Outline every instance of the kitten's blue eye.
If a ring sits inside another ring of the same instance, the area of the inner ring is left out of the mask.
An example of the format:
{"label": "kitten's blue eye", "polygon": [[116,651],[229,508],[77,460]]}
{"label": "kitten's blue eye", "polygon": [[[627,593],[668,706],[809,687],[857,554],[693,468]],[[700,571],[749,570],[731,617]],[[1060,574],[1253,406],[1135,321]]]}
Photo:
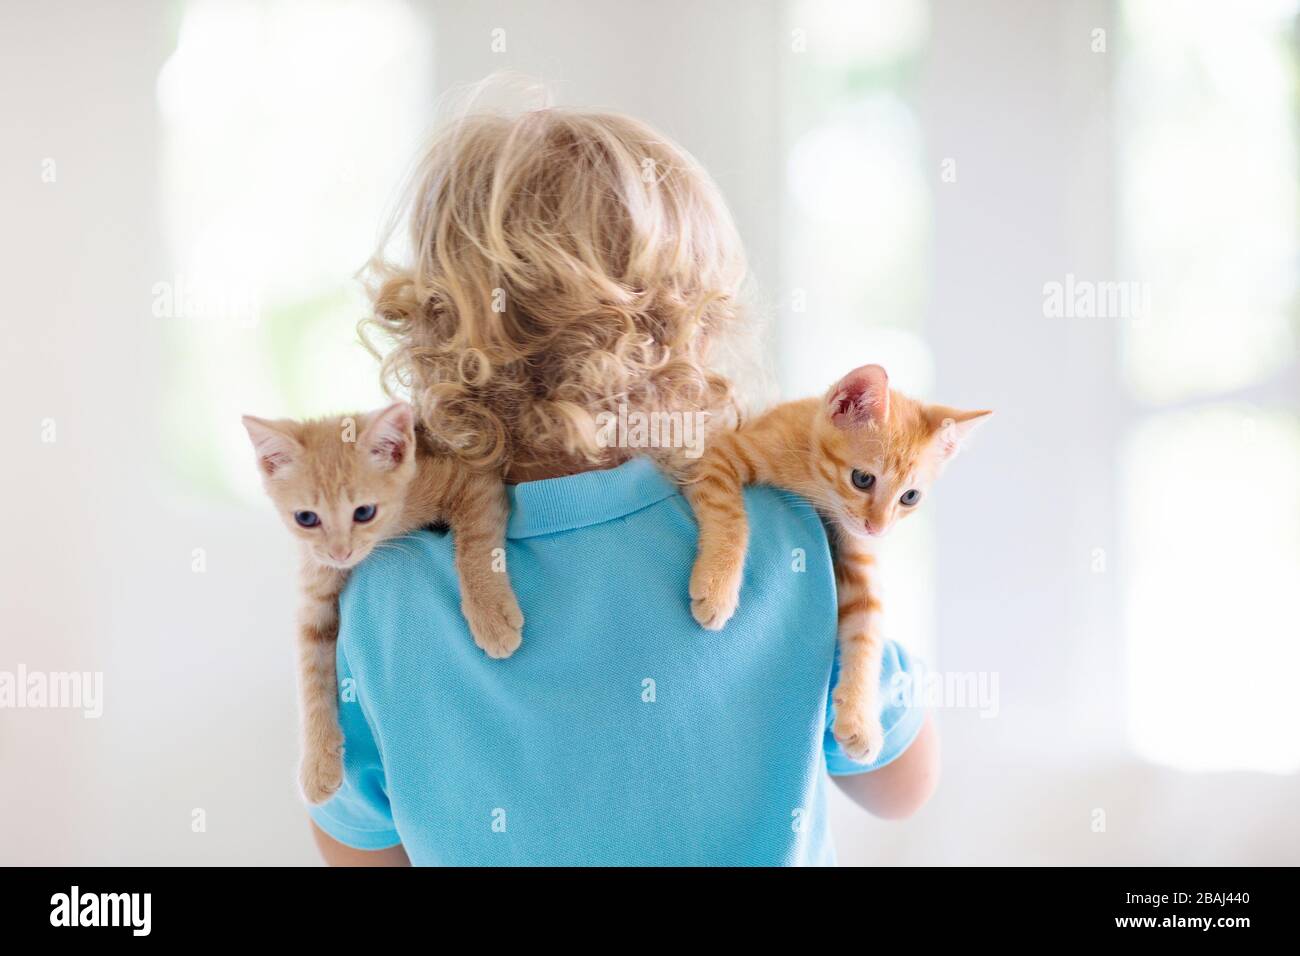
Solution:
{"label": "kitten's blue eye", "polygon": [[900,501],[904,506],[914,506],[920,500],[921,494],[917,489],[910,489],[901,496]]}
{"label": "kitten's blue eye", "polygon": [[867,490],[871,488],[875,481],[874,475],[854,469],[851,475],[851,480],[853,485],[860,490]]}
{"label": "kitten's blue eye", "polygon": [[312,528],[317,526],[321,523],[319,517],[315,512],[309,511],[298,511],[294,513],[294,518],[298,525],[304,528]]}
{"label": "kitten's blue eye", "polygon": [[354,511],[354,521],[358,523],[366,523],[373,519],[377,511],[377,506],[373,505],[358,506]]}

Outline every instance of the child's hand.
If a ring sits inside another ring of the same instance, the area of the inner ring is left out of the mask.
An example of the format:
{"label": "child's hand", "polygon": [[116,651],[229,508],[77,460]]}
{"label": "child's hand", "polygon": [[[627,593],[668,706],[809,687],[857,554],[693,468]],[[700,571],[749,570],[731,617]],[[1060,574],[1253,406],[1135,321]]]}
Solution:
{"label": "child's hand", "polygon": [[938,736],[932,720],[928,717],[919,734],[901,756],[880,769],[861,773],[831,776],[837,786],[859,805],[875,816],[885,819],[901,819],[912,815],[928,801],[938,784],[940,765]]}

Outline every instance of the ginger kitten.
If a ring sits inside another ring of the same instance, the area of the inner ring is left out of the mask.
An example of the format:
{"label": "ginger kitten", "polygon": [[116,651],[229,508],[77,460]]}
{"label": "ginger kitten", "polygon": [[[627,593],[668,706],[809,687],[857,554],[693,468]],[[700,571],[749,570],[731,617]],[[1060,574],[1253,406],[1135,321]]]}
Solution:
{"label": "ginger kitten", "polygon": [[493,658],[507,658],[520,645],[523,618],[504,569],[504,538],[509,505],[500,479],[470,470],[450,456],[434,454],[415,427],[412,407],[399,402],[381,411],[336,419],[268,421],[250,416],[242,418],[255,450],[266,491],[300,544],[302,604],[299,612],[300,700],[304,741],[300,777],[305,796],[312,803],[323,802],[342,785],[341,739],[337,709],[336,645],[339,624],[338,599],[349,572],[382,542],[433,523],[446,522],[453,532],[464,614],[477,645]]}
{"label": "ginger kitten", "polygon": [[832,732],[850,758],[860,761],[874,760],[884,746],[878,692],[883,645],[877,626],[881,605],[875,581],[875,541],[918,507],[932,484],[970,432],[991,413],[924,404],[890,389],[884,368],[868,364],[849,373],[823,397],[781,404],[736,430],[716,436],[699,462],[695,478],[683,488],[699,523],[698,552],[689,587],[693,615],[704,628],[721,630],[737,608],[749,535],[741,486],[765,483],[800,494],[817,508],[831,532],[838,602],[839,680],[833,696],[836,714]]}

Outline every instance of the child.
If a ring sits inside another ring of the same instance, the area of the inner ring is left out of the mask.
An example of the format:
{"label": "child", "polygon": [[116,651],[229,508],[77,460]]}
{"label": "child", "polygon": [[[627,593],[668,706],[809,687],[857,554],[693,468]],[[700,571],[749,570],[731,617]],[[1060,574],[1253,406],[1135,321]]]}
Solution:
{"label": "child", "polygon": [[[514,116],[470,115],[451,125],[423,158],[409,203],[410,264],[375,259],[374,323],[393,338],[384,371],[407,387],[429,435],[472,465],[506,476],[511,504],[505,560],[526,619],[523,645],[509,660],[488,660],[465,634],[449,536],[426,530],[378,552],[357,568],[342,599],[338,662],[346,752],[343,790],[311,813],[329,862],[445,864],[776,864],[833,862],[826,803],[826,773],[868,810],[885,817],[906,815],[925,803],[937,777],[937,742],[923,711],[886,699],[884,752],[868,767],[846,759],[826,727],[836,639],[836,594],[827,538],[815,511],[795,496],[768,487],[745,490],[751,534],[742,601],[725,630],[706,632],[691,618],[688,583],[697,541],[692,511],[671,480],[683,450],[610,441],[609,415],[705,415],[714,428],[732,421],[733,386],[716,368],[718,357],[751,331],[738,299],[745,268],[736,232],[715,186],[690,156],[650,128],[624,116],[545,109]],[[887,647],[881,686],[912,666],[903,650]]]}

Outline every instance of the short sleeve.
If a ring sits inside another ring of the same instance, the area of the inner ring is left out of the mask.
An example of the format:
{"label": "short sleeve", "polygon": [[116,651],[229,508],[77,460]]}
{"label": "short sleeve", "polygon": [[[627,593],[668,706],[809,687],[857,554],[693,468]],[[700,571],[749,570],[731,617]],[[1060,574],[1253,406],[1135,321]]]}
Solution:
{"label": "short sleeve", "polygon": [[397,845],[401,842],[393,821],[382,760],[370,723],[364,711],[358,691],[359,684],[350,670],[344,649],[344,641],[340,638],[337,659],[339,686],[339,716],[344,738],[344,779],[341,789],[326,803],[310,808],[310,817],[324,831],[336,840],[355,849],[378,850]]}
{"label": "short sleeve", "polygon": [[[832,733],[835,716],[833,699],[828,698],[824,748],[828,772],[833,775],[852,775],[881,769],[901,756],[916,738],[924,722],[925,710],[920,690],[923,670],[919,662],[914,662],[903,648],[891,641],[886,643],[882,658],[880,693],[882,703],[881,720],[884,732],[884,747],[878,758],[870,763],[859,763],[845,755]],[[830,683],[832,694],[839,676],[839,655],[837,647]]]}

